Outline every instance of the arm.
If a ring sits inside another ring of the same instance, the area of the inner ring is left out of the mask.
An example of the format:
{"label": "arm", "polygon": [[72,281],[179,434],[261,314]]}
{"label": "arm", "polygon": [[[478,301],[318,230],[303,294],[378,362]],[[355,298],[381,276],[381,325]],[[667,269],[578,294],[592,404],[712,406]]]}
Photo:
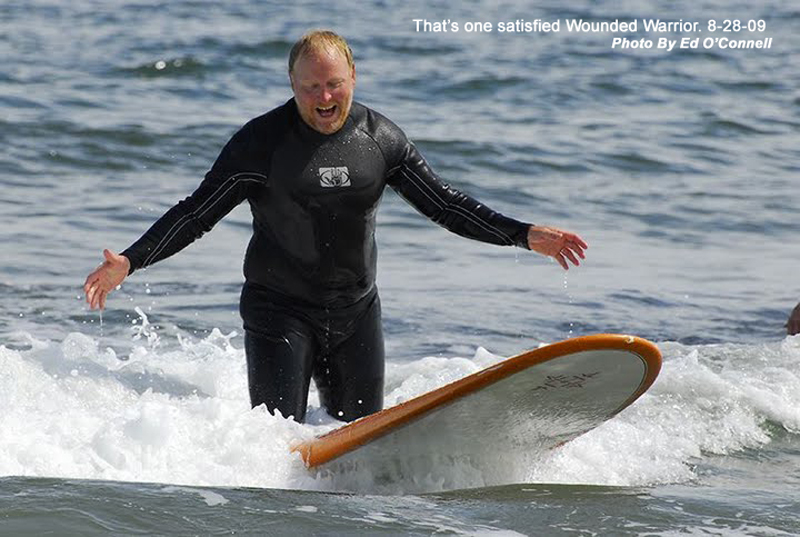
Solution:
{"label": "arm", "polygon": [[104,251],[105,261],[87,277],[84,287],[87,302],[91,308],[104,308],[107,295],[135,270],[151,265],[180,251],[208,231],[223,217],[246,198],[252,185],[265,182],[266,177],[247,169],[252,169],[248,152],[250,138],[247,125],[228,142],[215,163],[195,192],[171,208],[138,240],[120,255],[114,254],[108,250]]}
{"label": "arm", "polygon": [[388,183],[408,202],[424,215],[449,230],[462,236],[498,245],[515,245],[554,258],[566,271],[569,261],[579,266],[579,258],[585,258],[584,249],[589,247],[578,235],[552,227],[536,226],[512,219],[490,209],[473,198],[454,189],[440,180],[411,142],[406,141],[400,161],[389,172]]}
{"label": "arm", "polygon": [[252,171],[255,167],[252,162],[250,147],[252,138],[248,125],[238,132],[226,145],[201,184],[192,194],[171,208],[138,240],[122,253],[130,262],[129,275],[138,269],[149,266],[178,252],[212,229],[215,224],[246,198],[253,185],[266,182],[266,177],[262,174]]}

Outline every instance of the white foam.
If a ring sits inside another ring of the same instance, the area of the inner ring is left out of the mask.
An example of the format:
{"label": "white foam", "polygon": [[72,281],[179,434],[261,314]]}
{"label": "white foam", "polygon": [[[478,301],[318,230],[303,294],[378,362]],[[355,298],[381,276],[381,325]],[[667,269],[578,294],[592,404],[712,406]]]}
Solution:
{"label": "white foam", "polygon": [[683,481],[695,478],[693,466],[709,454],[729,454],[748,448],[757,448],[771,441],[765,422],[770,421],[794,433],[800,432],[800,379],[795,370],[800,357],[800,338],[788,338],[783,342],[766,345],[732,345],[684,346],[674,343],[660,344],[665,359],[660,376],[652,388],[635,404],[598,428],[564,446],[531,469],[528,480],[564,483],[589,483],[607,485],[645,485]]}
{"label": "white foam", "polygon": [[207,505],[212,507],[229,503],[229,500],[222,495],[218,493],[211,491],[195,488],[169,486],[162,489],[163,492],[171,493],[174,492],[180,492],[199,495]]}
{"label": "white foam", "polygon": [[40,344],[28,351],[16,351],[0,346],[0,404],[5,410],[0,442],[0,475],[68,477],[206,485],[285,487],[303,481],[302,463],[297,455],[289,455],[290,444],[314,435],[314,428],[268,414],[264,408],[250,409],[247,399],[243,352],[232,347],[216,333],[196,344],[184,342],[181,350],[160,353],[144,347],[137,348],[128,361],[113,360],[107,352],[99,352],[88,337],[72,333],[61,343]]}
{"label": "white foam", "polygon": [[[201,341],[180,340],[170,351],[143,339],[127,359],[120,359],[112,349],[99,349],[96,340],[79,333],[68,334],[61,342],[41,341],[29,335],[16,334],[15,341],[28,341],[27,350],[16,350],[0,345],[0,407],[4,408],[0,439],[0,476],[10,475],[155,482],[199,486],[240,486],[326,490],[331,481],[313,478],[289,447],[333,428],[337,423],[318,408],[311,408],[306,426],[249,406],[244,353],[230,344],[231,336],[216,331]],[[690,346],[669,343],[661,345],[665,360],[660,379],[636,404],[597,429],[543,457],[510,458],[501,445],[485,456],[497,458],[497,473],[510,483],[531,482],[581,483],[635,486],[695,479],[693,465],[708,454],[727,454],[771,442],[767,421],[794,433],[800,432],[800,377],[796,372],[800,354],[800,337],[770,344]],[[386,404],[395,404],[493,364],[501,358],[481,349],[473,357],[425,358],[407,364],[387,364]],[[426,476],[397,476],[398,482],[377,491],[397,493],[461,486],[482,486],[473,469],[454,466],[448,483],[426,481]],[[312,390],[311,403],[318,406],[316,393]]]}

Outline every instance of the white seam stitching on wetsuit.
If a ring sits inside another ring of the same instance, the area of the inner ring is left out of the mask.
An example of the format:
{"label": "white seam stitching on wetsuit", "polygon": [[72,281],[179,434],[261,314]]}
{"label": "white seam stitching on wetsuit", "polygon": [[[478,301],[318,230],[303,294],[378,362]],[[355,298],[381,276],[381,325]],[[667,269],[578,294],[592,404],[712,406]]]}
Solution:
{"label": "white seam stitching on wetsuit", "polygon": [[476,215],[459,206],[447,207],[454,212],[461,213],[466,218],[483,228],[487,231],[495,235],[510,245],[514,242],[504,233]]}
{"label": "white seam stitching on wetsuit", "polygon": [[402,167],[402,163],[401,165],[398,165],[392,168],[385,173],[386,177],[389,177]]}
{"label": "white seam stitching on wetsuit", "polygon": [[[407,176],[424,195],[438,206],[441,211],[450,211],[460,215],[466,219],[477,225],[486,231],[495,235],[504,241],[513,244],[509,237],[500,230],[495,228],[488,223],[480,219],[476,216],[457,205],[448,204],[428,185],[416,173],[409,169],[416,177],[419,180],[415,182],[414,177]],[[426,186],[431,193],[438,199],[439,203],[435,200],[421,188],[420,184]]]}
{"label": "white seam stitching on wetsuit", "polygon": [[222,200],[227,193],[235,186],[237,181],[240,182],[252,181],[253,182],[262,182],[257,179],[252,178],[248,177],[243,177],[234,181],[226,190],[226,191],[219,196],[205,209],[197,214],[197,218],[201,218],[217,203]]}
{"label": "white seam stitching on wetsuit", "polygon": [[[442,210],[449,210],[461,215],[468,220],[481,227],[486,231],[492,233],[509,244],[514,244],[510,237],[487,221],[459,206],[445,202],[439,194],[428,185],[424,181],[420,176],[406,165],[405,168],[415,176],[419,181],[414,181],[412,177],[409,177],[417,186],[424,195],[425,193],[420,186],[420,184],[424,185],[432,194],[438,198],[440,203],[439,208]],[[433,200],[426,194],[429,199]]]}
{"label": "white seam stitching on wetsuit", "polygon": [[[200,218],[219,201],[235,186],[237,181],[247,181],[260,182],[259,179],[246,178],[236,179],[230,184],[223,193],[219,195],[213,203],[200,214],[196,210],[181,217],[172,227],[168,233],[159,243],[154,250],[145,261],[143,266],[148,265],[175,237],[179,235],[185,225],[193,218]],[[228,182],[231,178],[229,178],[203,204],[211,200],[213,196],[217,194],[224,184]]]}
{"label": "white seam stitching on wetsuit", "polygon": [[435,205],[438,210],[444,210],[445,208],[440,197],[438,200],[433,198],[418,185],[417,186],[416,182],[413,177],[407,174],[405,168],[400,172],[407,177],[413,185],[417,187],[420,192],[425,196]]}
{"label": "white seam stitching on wetsuit", "polygon": [[[156,246],[151,254],[147,256],[143,262],[142,267],[147,266],[181,230],[190,218],[194,217],[198,218],[202,216],[228,192],[235,185],[237,181],[249,181],[260,182],[259,180],[248,177],[252,175],[267,180],[266,176],[249,172],[242,172],[231,176],[221,183],[219,187],[195,210],[184,215],[176,221]],[[233,181],[227,187],[223,193],[218,196],[217,195],[226,185],[229,181]],[[212,200],[217,197],[209,207],[203,210],[203,207]],[[239,179],[240,175],[243,178]]]}
{"label": "white seam stitching on wetsuit", "polygon": [[233,180],[234,185],[236,177],[244,174],[234,174],[221,183],[217,190],[212,193],[196,210],[184,215],[176,221],[149,255],[144,259],[142,266],[147,266],[152,260],[163,248],[165,244],[172,240],[173,237],[178,234],[186,219],[190,218],[215,196],[229,181]]}

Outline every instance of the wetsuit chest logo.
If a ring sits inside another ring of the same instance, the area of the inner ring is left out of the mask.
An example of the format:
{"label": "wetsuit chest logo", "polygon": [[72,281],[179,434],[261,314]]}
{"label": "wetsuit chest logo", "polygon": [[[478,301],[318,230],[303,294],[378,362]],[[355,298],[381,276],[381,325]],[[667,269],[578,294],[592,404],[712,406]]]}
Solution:
{"label": "wetsuit chest logo", "polygon": [[323,187],[350,187],[351,185],[348,167],[344,166],[342,167],[323,167],[319,168],[320,184]]}

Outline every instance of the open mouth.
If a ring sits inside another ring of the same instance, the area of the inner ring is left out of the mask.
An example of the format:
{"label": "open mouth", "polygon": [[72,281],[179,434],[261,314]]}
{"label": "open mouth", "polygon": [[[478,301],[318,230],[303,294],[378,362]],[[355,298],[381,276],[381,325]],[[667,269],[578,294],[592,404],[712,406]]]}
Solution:
{"label": "open mouth", "polygon": [[316,107],[316,111],[319,116],[323,118],[329,118],[333,117],[336,111],[337,107],[336,105],[331,105],[327,107]]}

